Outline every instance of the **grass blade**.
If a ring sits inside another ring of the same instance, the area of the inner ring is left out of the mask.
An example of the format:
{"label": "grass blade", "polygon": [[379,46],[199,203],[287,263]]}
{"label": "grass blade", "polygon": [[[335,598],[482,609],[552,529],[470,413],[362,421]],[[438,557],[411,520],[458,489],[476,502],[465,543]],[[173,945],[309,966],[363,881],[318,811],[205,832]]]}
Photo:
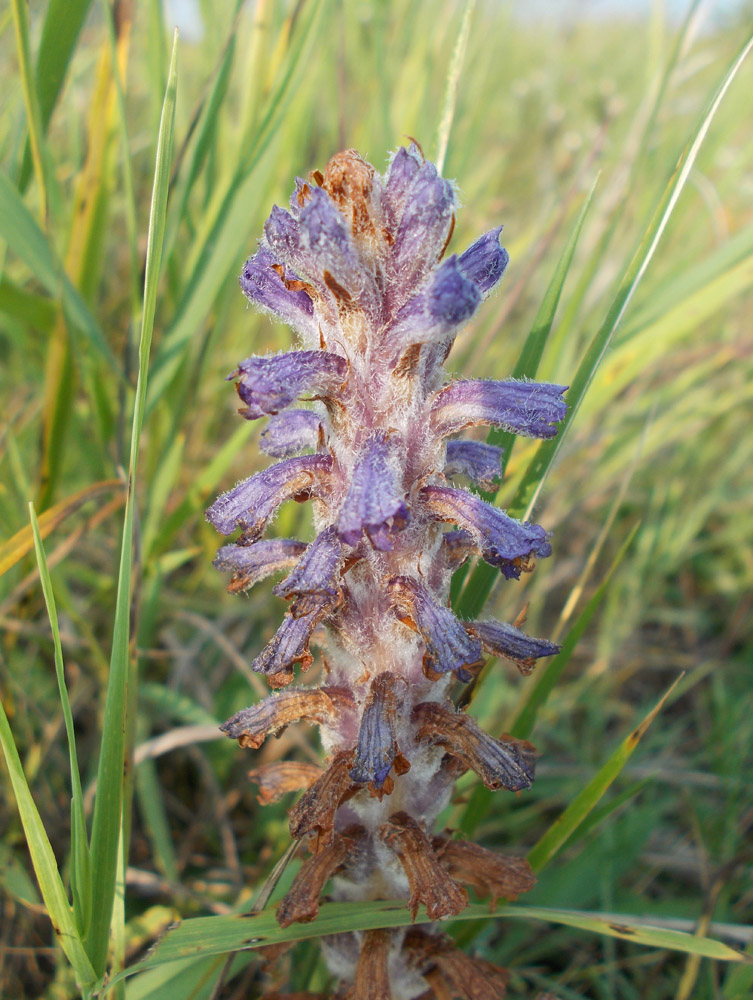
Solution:
{"label": "grass blade", "polygon": [[132,425],[130,461],[116,604],[110,671],[104,717],[102,743],[92,833],[92,874],[94,885],[94,918],[88,945],[94,966],[100,975],[104,972],[117,873],[117,858],[121,832],[126,720],[126,700],[135,694],[128,691],[133,551],[135,487],[141,433],[144,416],[149,358],[155,315],[157,290],[162,253],[173,138],[177,72],[177,36],[176,32],[159,131],[147,244],[143,309],[139,353],[139,371]]}
{"label": "grass blade", "polygon": [[[110,479],[88,486],[45,511],[38,519],[40,538],[44,539],[57,527],[84,504],[116,489],[122,488],[123,484],[120,479]],[[26,526],[0,545],[0,577],[34,549],[34,535],[31,527]]]}
{"label": "grass blade", "polygon": [[628,267],[605,319],[581,362],[567,396],[568,411],[557,436],[540,446],[522,482],[511,509],[525,518],[529,517],[539,497],[545,481],[583,399],[588,390],[633,297],[650,264],[692,170],[699,152],[722,101],[753,45],[752,34],[725,75],[700,122],[689,140],[665,189],[644,235]]}
{"label": "grass blade", "polygon": [[16,39],[16,46],[28,123],[31,156],[39,193],[41,221],[44,225],[47,217],[53,192],[54,179],[44,136],[44,130],[34,74],[32,70],[29,31],[26,4],[21,0],[11,0]]}
{"label": "grass blade", "polygon": [[561,651],[547,663],[546,668],[539,674],[519,714],[510,727],[510,732],[518,738],[528,739],[533,731],[538,713],[547,700],[570,660],[574,651],[605,597],[610,581],[622,561],[634,539],[639,528],[638,523],[631,531],[620,548],[604,579],[587,603],[569,631],[563,642]]}
{"label": "grass blade", "polygon": [[[331,934],[389,927],[409,926],[413,922],[409,909],[400,901],[376,901],[361,903],[324,903],[315,921],[304,924],[294,924],[284,930],[277,924],[273,907],[256,915],[244,914],[189,919],[165,935],[147,958],[112,980],[113,984],[126,976],[189,958],[195,959],[237,951],[267,947],[273,944],[303,940]],[[568,926],[646,946],[693,954],[728,962],[744,962],[748,960],[742,952],[712,938],[700,938],[684,932],[652,926],[641,919],[623,915],[605,917],[587,912],[512,904],[499,906],[493,913],[487,904],[472,904],[452,921],[491,920],[534,920]],[[415,922],[419,924],[429,922],[425,909],[420,907]]]}
{"label": "grass blade", "polygon": [[29,503],[29,511],[39,574],[53,639],[55,668],[68,745],[71,782],[71,882],[74,912],[79,932],[82,938],[86,937],[91,917],[91,883],[90,854],[72,713],[65,679],[61,641],[53,589],[39,525],[33,505]]}
{"label": "grass blade", "polygon": [[[691,136],[668,182],[645,232],[620,284],[616,295],[603,322],[581,362],[567,394],[568,411],[556,437],[542,443],[536,453],[509,508],[509,513],[516,517],[529,518],[570,427],[636,291],[653,257],[691,172],[701,147],[723,99],[753,45],[753,34],[747,42],[724,76],[704,115]],[[488,597],[497,575],[490,566],[478,565],[464,588],[459,614],[468,617],[476,617]]]}
{"label": "grass blade", "polygon": [[42,821],[30,791],[12,734],[4,706],[0,700],[0,739],[31,859],[47,911],[60,944],[73,969],[79,986],[85,990],[94,983],[96,976],[78,931],[58,869],[57,862]]}
{"label": "grass blade", "polygon": [[82,297],[64,272],[45,236],[7,176],[0,172],[0,237],[6,241],[9,248],[25,262],[34,276],[54,299],[60,299],[67,321],[86,336],[95,351],[120,379],[120,366],[105,339],[103,333]]}
{"label": "grass blade", "polygon": [[641,722],[620,744],[610,757],[586,786],[572,801],[531,850],[527,856],[533,870],[539,872],[557,854],[559,850],[591,812],[623,769],[645,733],[673,692],[683,675],[681,674],[656,705]]}
{"label": "grass blade", "polygon": [[[91,4],[91,0],[50,0],[47,10],[38,51],[35,72],[35,84],[39,107],[41,130],[46,131],[60,92],[82,27]],[[26,146],[19,181],[20,191],[25,190],[32,170],[31,145]]]}
{"label": "grass blade", "polygon": [[471,21],[476,0],[466,0],[460,27],[452,55],[446,81],[442,115],[439,123],[437,139],[437,150],[434,159],[438,173],[442,173],[444,166],[455,111],[459,81],[466,53]]}

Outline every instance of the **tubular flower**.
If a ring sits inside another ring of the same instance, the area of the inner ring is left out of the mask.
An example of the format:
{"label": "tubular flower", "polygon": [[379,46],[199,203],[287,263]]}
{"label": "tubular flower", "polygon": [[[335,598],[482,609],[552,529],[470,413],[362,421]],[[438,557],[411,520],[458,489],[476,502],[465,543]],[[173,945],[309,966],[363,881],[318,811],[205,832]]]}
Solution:
{"label": "tubular flower", "polygon": [[[403,899],[415,918],[423,905],[430,921],[460,913],[469,902],[465,885],[493,899],[516,897],[535,881],[525,861],[454,840],[434,827],[460,773],[473,769],[488,788],[526,791],[534,779],[535,749],[527,742],[487,734],[450,699],[455,685],[469,682],[487,654],[512,660],[524,672],[559,647],[502,622],[459,620],[447,604],[451,575],[471,554],[479,555],[511,580],[551,553],[548,533],[539,525],[517,521],[453,479],[458,476],[487,491],[500,475],[500,448],[455,436],[476,425],[496,426],[528,436],[550,438],[566,413],[562,386],[521,381],[448,380],[442,368],[455,339],[501,279],[509,260],[495,227],[459,255],[442,260],[454,226],[455,190],[414,145],[399,149],[382,177],[352,149],[339,153],[307,182],[298,179],[288,210],[273,208],[257,252],[242,269],[241,289],[255,306],[293,327],[302,341],[298,350],[243,359],[232,374],[246,420],[265,419],[261,449],[279,461],[228,491],[207,510],[207,517],[221,535],[241,534],[221,548],[214,565],[232,572],[230,592],[243,591],[269,575],[285,573],[273,592],[288,603],[281,625],[251,664],[277,690],[260,703],[238,713],[221,728],[251,750],[301,720],[318,726],[328,758],[323,768],[292,762],[267,763],[251,772],[263,804],[300,790],[304,792],[290,812],[290,832],[310,853],[277,913],[281,925],[313,919],[330,877],[335,898],[346,900]],[[325,954],[347,998],[502,997],[505,971],[461,956],[442,935],[416,930],[342,934],[325,940]],[[277,508],[288,499],[312,500],[315,538],[311,543],[262,537]],[[287,686],[314,661],[309,645],[326,642],[325,678],[321,687]]]}

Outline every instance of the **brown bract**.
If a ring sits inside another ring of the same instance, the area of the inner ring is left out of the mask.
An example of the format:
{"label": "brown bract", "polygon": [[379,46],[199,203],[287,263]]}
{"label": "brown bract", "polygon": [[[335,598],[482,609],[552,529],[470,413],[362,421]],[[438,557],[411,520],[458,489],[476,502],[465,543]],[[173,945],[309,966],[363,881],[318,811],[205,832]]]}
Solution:
{"label": "brown bract", "polygon": [[333,724],[338,718],[338,706],[324,689],[302,689],[294,688],[274,695],[238,713],[219,728],[231,737],[238,740],[240,746],[258,750],[268,735],[278,735],[291,723],[305,720],[318,724]]}
{"label": "brown bract", "polygon": [[362,159],[356,150],[350,149],[337,153],[328,161],[322,178],[321,185],[334,201],[341,212],[351,224],[352,231],[355,236],[374,235],[375,225],[372,208],[373,184],[376,172],[373,166]]}
{"label": "brown bract", "polygon": [[390,991],[388,969],[388,957],[392,934],[388,929],[366,931],[363,936],[354,985],[347,995],[347,1000],[391,1000],[392,995]]}
{"label": "brown bract", "polygon": [[336,835],[331,842],[306,860],[297,874],[291,887],[277,909],[276,918],[280,926],[284,928],[295,922],[309,922],[315,918],[319,911],[319,897],[327,881],[344,862],[350,849],[352,842],[341,835]]}
{"label": "brown bract", "polygon": [[296,840],[310,833],[318,831],[320,844],[326,844],[331,840],[336,811],[344,799],[357,790],[349,774],[355,752],[351,749],[337,752],[333,757],[329,766],[321,776],[304,794],[290,812],[290,833]]}
{"label": "brown bract", "polygon": [[468,904],[468,893],[452,880],[437,858],[428,836],[415,820],[405,812],[399,812],[392,815],[388,821],[381,827],[379,835],[399,858],[405,871],[411,889],[410,906],[414,921],[419,907],[423,903],[426,907],[429,918],[433,920],[460,913]]}
{"label": "brown bract", "polygon": [[312,763],[287,761],[281,761],[261,765],[248,771],[247,775],[250,781],[258,785],[259,789],[257,799],[260,805],[266,805],[277,801],[287,793],[307,788],[322,775],[322,768]]}
{"label": "brown bract", "polygon": [[465,840],[446,840],[439,836],[432,841],[436,852],[453,879],[473,887],[480,896],[491,895],[493,907],[500,898],[513,901],[522,893],[530,890],[535,885],[536,879],[526,859],[518,857],[502,855]]}
{"label": "brown bract", "polygon": [[509,975],[506,970],[480,958],[472,958],[457,950],[451,940],[443,936],[432,935],[415,928],[408,931],[404,941],[404,947],[411,955],[414,965],[430,984],[437,1000],[504,1000]]}

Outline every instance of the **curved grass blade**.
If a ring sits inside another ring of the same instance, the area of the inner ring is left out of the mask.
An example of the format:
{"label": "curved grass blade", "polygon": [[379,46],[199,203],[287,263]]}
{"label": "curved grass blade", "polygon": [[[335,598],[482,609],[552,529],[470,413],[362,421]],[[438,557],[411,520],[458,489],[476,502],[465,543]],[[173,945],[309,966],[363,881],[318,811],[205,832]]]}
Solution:
{"label": "curved grass blade", "polygon": [[[86,503],[116,489],[122,489],[123,483],[118,479],[110,479],[90,485],[46,510],[38,519],[40,538],[44,539],[68,517]],[[31,527],[27,526],[20,530],[9,539],[0,545],[0,577],[34,549],[34,535]]]}
{"label": "curved grass blade", "polygon": [[[726,73],[708,107],[687,143],[658,203],[650,222],[624,275],[612,305],[580,364],[567,395],[568,411],[556,437],[540,445],[526,472],[508,511],[512,516],[526,519],[530,516],[570,427],[636,291],[653,257],[691,172],[703,143],[724,97],[753,46],[753,33]],[[494,570],[490,566],[482,565],[476,567],[465,588],[459,614],[472,619],[480,613],[496,578]]]}
{"label": "curved grass blade", "polygon": [[135,485],[145,407],[147,380],[163,242],[170,166],[173,142],[177,71],[177,32],[174,41],[159,133],[148,233],[141,332],[139,350],[139,369],[132,425],[130,461],[118,582],[110,670],[104,715],[102,743],[98,774],[91,843],[94,915],[88,945],[94,967],[100,975],[104,973],[117,874],[118,849],[121,838],[127,700],[134,696],[134,691],[128,691],[135,498]]}
{"label": "curved grass blade", "polygon": [[[189,919],[167,933],[145,959],[112,979],[110,986],[125,977],[189,958],[196,959],[339,933],[411,925],[411,914],[403,901],[374,901],[357,903],[324,903],[315,921],[279,928],[272,907],[254,916],[243,914]],[[726,962],[744,962],[749,960],[742,952],[716,939],[698,937],[684,932],[652,926],[640,919],[620,915],[619,919],[578,911],[513,904],[501,905],[492,912],[488,904],[472,904],[452,921],[513,919],[543,921],[630,941],[637,944],[707,957]],[[429,923],[425,908],[421,906],[414,923],[421,924]]]}
{"label": "curved grass blade", "polygon": [[82,939],[86,936],[91,921],[91,875],[89,843],[86,825],[73,719],[65,678],[61,640],[52,583],[37,518],[33,506],[30,502],[29,507],[36,557],[42,589],[50,623],[53,640],[55,669],[68,746],[71,781],[71,884],[74,912],[78,929]]}
{"label": "curved grass blade", "polygon": [[526,856],[534,872],[539,872],[558,852],[591,812],[623,769],[645,733],[672,694],[684,674],[680,674],[656,705],[631,733],[625,738],[597,773],[554,822]]}

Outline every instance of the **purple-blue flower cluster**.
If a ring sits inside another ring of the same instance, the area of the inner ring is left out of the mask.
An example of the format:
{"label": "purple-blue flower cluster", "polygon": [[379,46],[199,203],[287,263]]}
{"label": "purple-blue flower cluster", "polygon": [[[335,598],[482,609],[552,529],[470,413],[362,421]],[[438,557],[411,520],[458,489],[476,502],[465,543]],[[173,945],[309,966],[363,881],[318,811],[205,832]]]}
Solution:
{"label": "purple-blue flower cluster", "polygon": [[[414,145],[397,151],[384,177],[351,150],[340,153],[307,181],[298,178],[288,209],[273,208],[257,253],[244,264],[240,286],[253,304],[296,330],[302,346],[287,353],[248,357],[232,373],[246,420],[269,418],[260,441],[262,450],[280,461],[234,487],[211,505],[206,516],[222,535],[241,534],[219,550],[215,565],[234,574],[229,588],[236,593],[279,571],[287,572],[272,592],[289,603],[281,624],[251,665],[279,692],[231,718],[223,729],[254,750],[293,722],[318,724],[328,761],[323,771],[291,761],[262,764],[253,771],[264,802],[304,788],[290,815],[291,834],[311,851],[277,913],[282,926],[316,917],[319,897],[330,877],[338,900],[403,898],[415,914],[423,903],[431,920],[456,914],[468,904],[464,883],[510,899],[531,886],[534,878],[524,861],[436,835],[433,828],[458,776],[471,768],[489,788],[527,789],[534,779],[535,749],[524,741],[489,736],[450,699],[453,684],[469,682],[487,654],[512,660],[524,673],[559,647],[507,623],[460,620],[447,604],[453,571],[475,553],[513,580],[552,551],[544,528],[513,519],[454,478],[489,491],[500,476],[501,449],[458,434],[486,425],[541,439],[553,436],[565,414],[564,386],[522,381],[446,380],[443,366],[456,337],[502,278],[509,257],[499,243],[500,227],[490,230],[463,253],[442,260],[453,232],[456,205],[453,188]],[[324,949],[350,1000],[448,997],[461,981],[468,1000],[502,997],[507,976],[487,963],[471,967],[434,931],[348,933],[329,940]],[[310,543],[261,537],[281,503],[311,500],[316,538]],[[304,671],[313,664],[312,641],[324,645],[322,685],[292,688],[297,662]]]}

